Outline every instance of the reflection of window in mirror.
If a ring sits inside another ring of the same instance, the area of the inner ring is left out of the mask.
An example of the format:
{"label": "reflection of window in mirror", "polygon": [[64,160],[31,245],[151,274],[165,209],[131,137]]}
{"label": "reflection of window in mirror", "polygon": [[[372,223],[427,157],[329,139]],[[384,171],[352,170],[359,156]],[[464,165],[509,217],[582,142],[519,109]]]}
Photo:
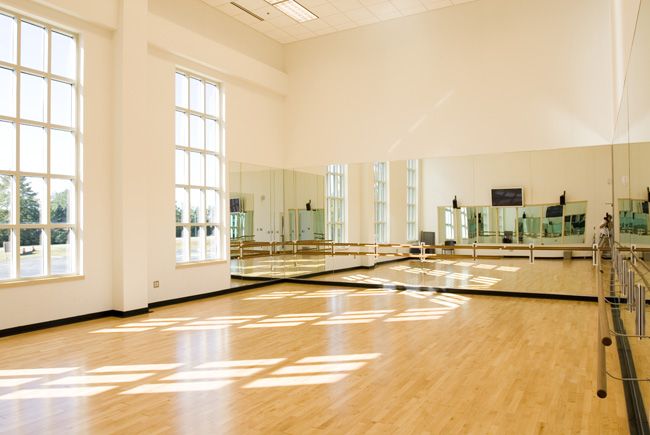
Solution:
{"label": "reflection of window in mirror", "polygon": [[374,198],[375,242],[378,243],[388,243],[388,162],[377,162],[373,164],[374,182]]}
{"label": "reflection of window in mirror", "polygon": [[418,224],[417,220],[418,210],[418,160],[407,160],[406,164],[407,174],[407,210],[406,229],[407,241],[412,242],[418,240]]}
{"label": "reflection of window in mirror", "polygon": [[327,165],[326,178],[326,237],[330,240],[337,242],[345,242],[346,234],[345,230],[346,212],[345,206],[346,202],[346,165],[337,164]]}

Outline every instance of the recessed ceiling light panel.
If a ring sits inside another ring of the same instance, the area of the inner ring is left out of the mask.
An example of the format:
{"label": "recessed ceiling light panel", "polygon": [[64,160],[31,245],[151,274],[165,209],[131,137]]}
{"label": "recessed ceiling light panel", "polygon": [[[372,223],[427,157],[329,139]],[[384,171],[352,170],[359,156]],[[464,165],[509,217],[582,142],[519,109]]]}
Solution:
{"label": "recessed ceiling light panel", "polygon": [[317,16],[294,0],[287,0],[276,2],[266,1],[270,3],[276,8],[298,22],[304,22],[316,19],[319,17]]}

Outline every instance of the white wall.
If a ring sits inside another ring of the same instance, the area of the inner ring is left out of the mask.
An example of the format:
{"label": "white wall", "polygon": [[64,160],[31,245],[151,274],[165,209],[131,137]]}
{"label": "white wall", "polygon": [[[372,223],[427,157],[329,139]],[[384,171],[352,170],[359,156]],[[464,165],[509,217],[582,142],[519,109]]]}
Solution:
{"label": "white wall", "polygon": [[437,210],[439,206],[450,206],[455,194],[460,206],[483,206],[491,204],[491,189],[505,187],[524,187],[524,202],[530,205],[559,202],[559,197],[565,189],[567,201],[588,201],[585,243],[591,244],[594,226],[599,225],[605,212],[611,212],[611,148],[607,146],[524,152],[446,158],[424,159],[421,164],[420,230],[435,231],[440,241]]}
{"label": "white wall", "polygon": [[286,66],[290,79],[287,113],[287,135],[286,160],[290,166],[367,161],[370,155],[374,160],[386,160],[555,148],[606,144],[610,142],[612,126],[611,57],[609,0],[480,0],[451,8],[441,9],[289,44],[286,53]]}
{"label": "white wall", "polygon": [[[112,34],[101,28],[66,15],[29,3],[20,3],[22,12],[42,17],[47,13],[47,17],[70,29],[76,29],[81,35],[85,58],[84,71],[85,123],[83,147],[84,157],[83,173],[84,215],[83,237],[84,249],[83,253],[84,279],[0,288],[0,329],[58,319],[83,314],[108,310],[112,308],[112,199],[111,170],[113,135],[112,113],[113,101],[113,51]],[[14,1],[9,5],[19,6]]]}
{"label": "white wall", "polygon": [[[0,329],[114,309],[142,309],[148,303],[226,288],[229,276],[228,261],[178,269],[175,264],[174,215],[174,72],[177,66],[222,81],[227,105],[227,148],[231,158],[280,166],[283,162],[284,120],[284,93],[287,87],[287,75],[282,71],[283,55],[279,44],[238,23],[213,31],[206,26],[211,20],[223,20],[226,16],[196,0],[180,2],[152,1],[153,14],[147,10],[146,1],[139,29],[133,35],[133,26],[122,29],[135,12],[142,14],[142,2],[128,3],[134,8],[124,8],[121,1],[108,0],[92,7],[91,3],[74,0],[30,1],[3,0],[2,5],[62,26],[79,33],[84,55],[84,109],[83,248],[84,278],[77,280],[42,283],[0,288]],[[133,267],[128,267],[123,256],[135,248],[143,255]],[[136,242],[130,239],[129,221],[141,235]],[[130,98],[128,92],[134,85],[138,98]],[[122,43],[121,34],[131,39],[132,44]],[[160,288],[152,289],[153,280],[160,280]],[[129,205],[132,200],[140,200],[135,206]],[[134,56],[143,46],[142,56]],[[136,167],[137,176],[130,175]]]}

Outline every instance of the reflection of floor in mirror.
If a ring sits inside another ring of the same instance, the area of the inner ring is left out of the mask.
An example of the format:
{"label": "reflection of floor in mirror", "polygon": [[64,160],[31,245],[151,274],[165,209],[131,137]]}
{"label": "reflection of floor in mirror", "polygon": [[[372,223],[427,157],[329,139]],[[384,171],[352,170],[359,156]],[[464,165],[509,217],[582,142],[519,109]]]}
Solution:
{"label": "reflection of floor in mirror", "polygon": [[[316,433],[627,433],[626,409],[621,383],[610,382],[608,399],[598,399],[594,393],[596,368],[595,303],[465,295],[284,284],[155,309],[150,313],[125,319],[106,318],[0,339],[0,422],[7,433],[85,432],[90,433],[281,433],[293,434]],[[615,352],[607,352],[609,368],[617,364]]]}
{"label": "reflection of floor in mirror", "polygon": [[312,255],[298,255],[282,255],[250,258],[241,260],[235,259],[231,259],[231,273],[239,276],[280,278],[285,277],[292,277],[312,273],[325,271],[325,257]]}
{"label": "reflection of floor in mirror", "polygon": [[381,284],[389,285],[402,284],[445,287],[452,288],[561,294],[596,295],[597,277],[591,260],[577,259],[567,261],[559,259],[536,260],[535,264],[530,264],[528,259],[487,259],[474,262],[470,259],[455,260],[451,259],[424,261],[414,260],[377,265],[374,269],[366,269],[321,275],[310,279],[319,280]]}

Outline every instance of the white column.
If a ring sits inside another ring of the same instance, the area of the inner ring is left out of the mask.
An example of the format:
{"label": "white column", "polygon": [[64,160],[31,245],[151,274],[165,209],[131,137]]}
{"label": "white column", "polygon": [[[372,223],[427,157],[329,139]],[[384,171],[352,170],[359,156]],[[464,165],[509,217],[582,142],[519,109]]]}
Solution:
{"label": "white column", "polygon": [[119,0],[119,25],[114,37],[115,57],[115,138],[113,168],[114,172],[113,193],[114,204],[113,303],[114,309],[121,311],[128,311],[147,307],[148,302],[147,271],[147,181],[146,172],[148,168],[146,120],[147,38],[147,0]]}

